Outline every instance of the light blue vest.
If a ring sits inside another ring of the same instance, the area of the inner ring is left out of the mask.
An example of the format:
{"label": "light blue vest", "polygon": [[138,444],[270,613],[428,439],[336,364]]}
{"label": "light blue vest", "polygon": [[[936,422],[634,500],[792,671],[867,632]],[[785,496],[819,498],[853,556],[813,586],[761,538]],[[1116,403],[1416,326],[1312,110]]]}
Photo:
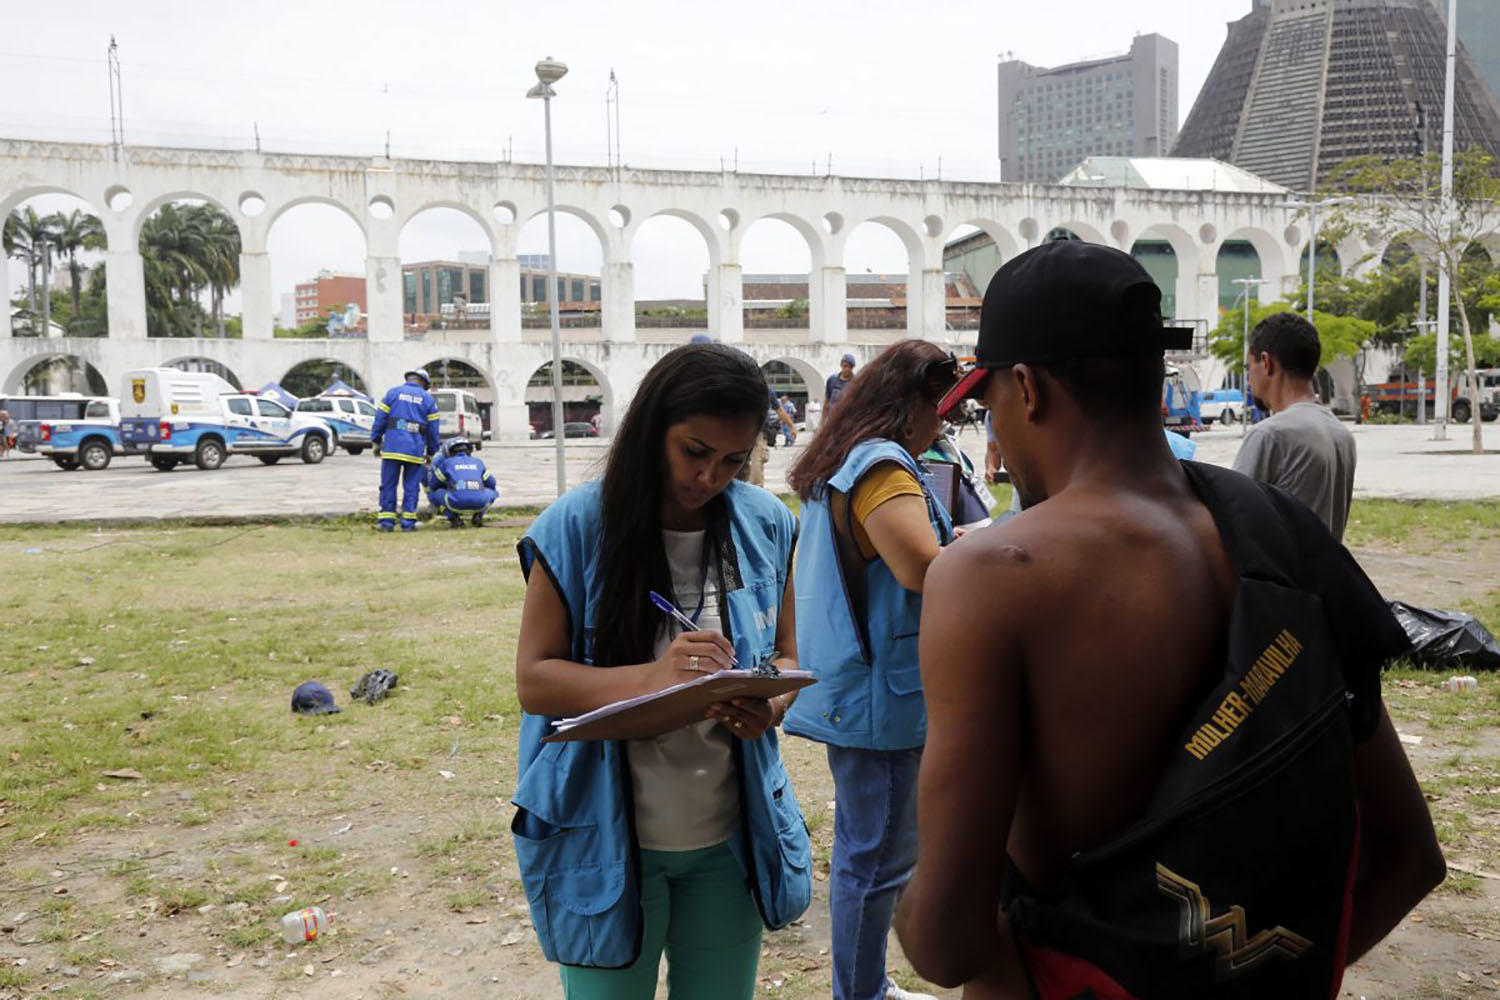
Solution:
{"label": "light blue vest", "polygon": [[[795,604],[799,665],[817,676],[818,683],[802,691],[783,724],[788,733],[843,747],[866,749],[909,749],[925,743],[925,703],[922,695],[917,650],[922,597],[903,588],[883,560],[871,560],[864,568],[863,628],[854,606],[857,601],[838,556],[830,490],[851,498],[856,485],[877,463],[894,460],[910,471],[923,486],[930,520],[941,545],[952,537],[951,519],[926,489],[918,464],[902,446],[885,439],[873,439],[856,446],[820,496],[803,505],[795,574]],[[845,536],[852,539],[852,524],[847,524]]]}
{"label": "light blue vest", "polygon": [[[540,743],[555,718],[522,713],[512,834],[534,926],[547,959],[569,965],[620,969],[634,963],[640,952],[643,925],[639,884],[639,849],[633,826],[632,782],[622,743],[611,741]],[[757,740],[734,742],[741,797],[742,832],[730,841],[767,927],[778,930],[803,914],[812,900],[809,833],[779,753],[776,733],[772,729]],[[733,481],[724,495],[730,510],[730,538],[739,587],[726,569],[726,631],[741,663],[756,663],[774,649],[777,623],[797,534],[795,520],[783,502],[759,488]],[[602,533],[601,484],[595,481],[571,491],[541,514],[518,546],[524,574],[540,567],[565,601],[574,661],[592,664],[594,626],[602,586],[598,561]]]}

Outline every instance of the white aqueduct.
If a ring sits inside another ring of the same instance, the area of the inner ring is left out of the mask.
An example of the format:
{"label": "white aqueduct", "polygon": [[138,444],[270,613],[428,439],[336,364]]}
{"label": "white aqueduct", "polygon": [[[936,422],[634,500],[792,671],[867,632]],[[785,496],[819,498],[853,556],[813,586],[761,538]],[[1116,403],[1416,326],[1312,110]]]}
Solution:
{"label": "white aqueduct", "polygon": [[[546,330],[522,330],[517,243],[521,225],[545,210],[544,169],[537,165],[409,160],[0,140],[0,219],[33,196],[63,192],[95,205],[107,238],[108,337],[13,338],[8,308],[0,312],[0,391],[17,392],[28,370],[45,360],[67,355],[93,365],[113,388],[129,368],[203,357],[228,367],[247,387],[278,379],[302,361],[330,359],[351,368],[376,392],[398,381],[404,368],[445,359],[462,360],[482,373],[493,392],[492,427],[497,440],[527,436],[526,384],[537,368],[551,359]],[[987,232],[1005,259],[1064,226],[1086,240],[1126,249],[1145,234],[1169,241],[1178,264],[1177,319],[1213,326],[1219,310],[1218,250],[1227,239],[1252,243],[1272,296],[1295,290],[1306,227],[1278,194],[648,170],[558,167],[555,201],[594,230],[603,249],[601,323],[597,330],[565,330],[564,357],[585,366],[601,384],[607,428],[653,361],[698,330],[636,330],[631,243],[642,222],[660,214],[682,218],[701,234],[708,248],[708,334],[742,347],[763,363],[779,359],[801,374],[814,398],[842,353],[868,358],[896,336],[911,335],[960,347],[974,335],[945,329],[944,238],[966,223]],[[147,337],[140,227],[161,205],[177,199],[201,199],[224,208],[240,228],[243,340]],[[267,233],[283,212],[314,201],[346,212],[366,238],[368,339],[274,339]],[[456,209],[476,221],[489,239],[490,330],[429,333],[418,341],[403,334],[403,286],[397,239],[408,219],[434,206]],[[744,330],[740,246],[745,229],[762,217],[783,220],[805,237],[810,253],[808,330]],[[846,320],[844,249],[850,231],[867,220],[883,224],[900,236],[909,258],[906,331],[849,331]],[[1345,266],[1381,253],[1376,241],[1352,237],[1337,249]],[[1223,378],[1210,359],[1196,358],[1205,385]],[[0,289],[12,284],[0,256]]]}

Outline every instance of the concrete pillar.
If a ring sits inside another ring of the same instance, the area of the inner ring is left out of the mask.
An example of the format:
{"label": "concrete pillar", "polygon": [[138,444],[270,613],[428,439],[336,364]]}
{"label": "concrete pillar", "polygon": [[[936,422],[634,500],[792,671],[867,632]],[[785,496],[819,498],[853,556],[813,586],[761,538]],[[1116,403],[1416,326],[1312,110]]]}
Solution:
{"label": "concrete pillar", "polygon": [[0,305],[0,339],[7,339],[13,336],[11,321],[11,309],[9,297],[10,281],[8,274],[8,258],[0,251],[0,289],[4,290],[4,301]]}
{"label": "concrete pillar", "polygon": [[108,335],[113,338],[126,339],[143,339],[148,336],[144,287],[143,261],[137,249],[105,251],[108,328]]}
{"label": "concrete pillar", "polygon": [[844,267],[824,267],[810,275],[809,294],[810,330],[814,343],[845,343],[848,339],[846,305],[846,280]]}
{"label": "concrete pillar", "polygon": [[742,267],[738,264],[723,264],[718,267],[709,269],[706,293],[708,313],[709,333],[720,342],[731,343],[744,342]]}
{"label": "concrete pillar", "polygon": [[270,263],[268,253],[262,252],[240,253],[240,265],[243,338],[247,340],[271,340],[274,333],[274,319],[271,295]]}
{"label": "concrete pillar", "polygon": [[497,402],[491,405],[490,428],[493,441],[513,442],[530,440],[531,432],[529,417],[529,406],[524,403],[503,403]]}
{"label": "concrete pillar", "polygon": [[1207,324],[1207,330],[1212,330],[1220,322],[1219,307],[1219,276],[1215,270],[1207,273],[1199,273],[1196,278],[1192,301],[1188,304],[1192,305],[1194,311],[1191,315],[1183,311],[1184,304],[1180,301],[1178,311],[1180,317],[1187,320],[1203,319]]}
{"label": "concrete pillar", "polygon": [[372,342],[399,342],[404,339],[402,274],[400,256],[369,256],[367,260],[366,295],[368,310],[368,339]]}
{"label": "concrete pillar", "polygon": [[946,341],[946,287],[944,271],[928,268],[911,274],[908,279],[908,295],[907,310],[908,336],[935,342]]}
{"label": "concrete pillar", "polygon": [[490,326],[493,341],[503,343],[519,343],[521,338],[520,293],[519,287],[520,273],[518,259],[513,258],[491,258],[489,269]]}
{"label": "concrete pillar", "polygon": [[635,307],[633,283],[633,264],[628,261],[618,262],[610,261],[603,264],[602,289],[602,338],[609,342],[632,342],[636,340],[635,321]]}

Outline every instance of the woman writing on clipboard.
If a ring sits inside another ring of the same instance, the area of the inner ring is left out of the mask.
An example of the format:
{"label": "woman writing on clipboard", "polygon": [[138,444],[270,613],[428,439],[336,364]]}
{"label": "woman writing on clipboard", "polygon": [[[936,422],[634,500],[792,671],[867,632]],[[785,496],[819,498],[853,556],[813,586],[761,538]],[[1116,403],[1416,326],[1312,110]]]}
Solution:
{"label": "woman writing on clipboard", "polygon": [[802,500],[802,531],[796,559],[796,624],[800,661],[819,681],[802,693],[787,717],[785,731],[824,743],[835,786],[835,819],[830,894],[834,1000],[875,1000],[916,996],[901,990],[886,977],[886,941],[899,891],[909,877],[917,855],[915,795],[926,722],[916,646],[923,580],[928,565],[952,536],[951,520],[926,487],[917,458],[941,431],[937,404],[957,379],[957,359],[931,343],[905,339],[890,346],[848,383],[840,400],[787,478]]}
{"label": "woman writing on clipboard", "polygon": [[[555,721],[693,679],[732,665],[753,666],[780,650],[777,667],[796,668],[790,567],[797,526],[786,506],[765,490],[734,480],[762,429],[768,389],[753,359],[723,344],[694,345],[672,350],[646,373],[611,447],[603,478],[570,491],[538,517],[518,547],[527,587],[516,657],[517,692],[523,715],[512,833],[535,928],[547,959],[560,963],[566,997],[623,1000],[654,997],[661,955],[667,954],[670,996],[683,1000],[752,997],[763,926],[778,928],[801,916],[811,899],[810,850],[805,825],[780,757],[775,730],[791,699],[738,699],[712,706],[703,722],[648,740],[541,743]],[[648,599],[653,591],[670,599],[697,627],[684,633]]]}

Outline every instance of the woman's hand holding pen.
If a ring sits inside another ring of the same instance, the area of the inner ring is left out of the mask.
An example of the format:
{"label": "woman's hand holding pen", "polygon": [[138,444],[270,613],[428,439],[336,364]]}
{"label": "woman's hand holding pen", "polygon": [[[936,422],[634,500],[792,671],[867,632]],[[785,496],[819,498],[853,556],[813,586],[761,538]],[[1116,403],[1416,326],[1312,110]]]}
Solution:
{"label": "woman's hand holding pen", "polygon": [[708,674],[733,667],[733,645],[720,633],[705,631],[693,631],[679,634],[660,657],[647,666],[647,691],[657,691]]}

